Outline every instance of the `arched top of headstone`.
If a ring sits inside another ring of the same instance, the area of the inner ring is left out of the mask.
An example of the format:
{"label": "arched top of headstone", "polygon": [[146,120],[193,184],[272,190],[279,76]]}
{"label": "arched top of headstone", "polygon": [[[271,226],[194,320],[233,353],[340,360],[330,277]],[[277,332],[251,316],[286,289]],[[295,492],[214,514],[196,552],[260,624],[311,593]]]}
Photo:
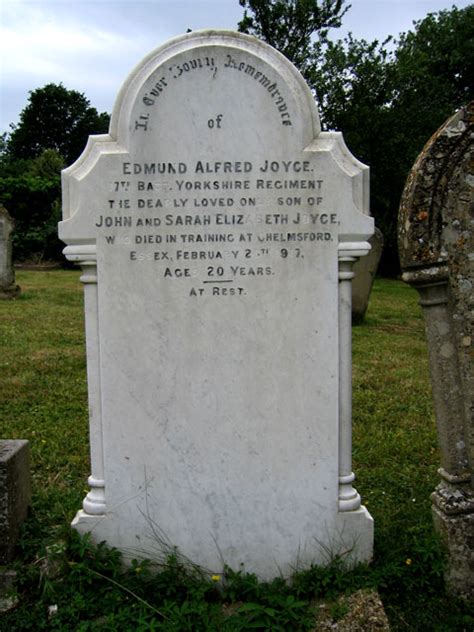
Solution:
{"label": "arched top of headstone", "polygon": [[[117,98],[111,120],[110,133],[127,147],[133,142],[133,120],[138,121],[138,130],[143,130],[139,123],[146,120],[148,129],[158,132],[160,123],[166,118],[167,93],[177,89],[183,90],[183,106],[188,120],[183,120],[184,131],[188,128],[192,129],[194,121],[188,110],[190,99],[194,101],[193,107],[199,117],[209,101],[215,100],[219,92],[225,101],[232,99],[234,103],[236,122],[243,114],[248,120],[247,129],[253,128],[252,121],[262,126],[261,113],[265,112],[271,126],[274,117],[279,123],[282,135],[291,128],[293,139],[296,125],[300,143],[308,144],[321,132],[318,112],[314,98],[300,73],[286,58],[272,47],[254,37],[231,31],[217,30],[203,30],[176,37],[154,50],[139,63],[127,78]],[[233,133],[229,140],[233,143],[241,143],[245,146],[245,127],[242,140]],[[175,115],[179,115],[174,97],[172,105]],[[223,130],[232,128],[229,123]],[[239,110],[243,103],[245,111]]]}
{"label": "arched top of headstone", "polygon": [[399,249],[402,270],[419,269],[430,269],[429,275],[444,274],[443,270],[453,252],[462,248],[467,239],[466,231],[473,230],[468,225],[469,207],[472,203],[474,130],[474,101],[453,115],[430,139],[418,157],[408,177],[401,201],[399,215]]}

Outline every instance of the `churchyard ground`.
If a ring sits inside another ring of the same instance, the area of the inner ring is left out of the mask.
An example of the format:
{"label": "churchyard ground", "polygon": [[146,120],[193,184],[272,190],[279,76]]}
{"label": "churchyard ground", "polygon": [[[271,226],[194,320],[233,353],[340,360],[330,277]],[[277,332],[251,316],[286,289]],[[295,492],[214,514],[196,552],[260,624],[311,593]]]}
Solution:
{"label": "churchyard ground", "polygon": [[68,526],[84,497],[89,470],[87,396],[82,291],[78,272],[60,270],[48,272],[17,272],[17,281],[23,290],[20,299],[0,303],[0,362],[1,366],[0,411],[3,438],[30,440],[32,457],[33,507],[21,539],[16,563],[18,606],[0,619],[0,630],[111,630],[116,629],[159,630],[241,630],[252,629],[285,630],[314,630],[314,608],[319,598],[333,600],[339,592],[350,592],[362,587],[375,587],[380,593],[393,630],[473,630],[474,619],[467,606],[449,600],[444,593],[442,577],[443,555],[431,526],[430,495],[436,485],[439,460],[429,380],[423,320],[415,291],[397,280],[376,280],[365,323],[353,328],[353,456],[356,486],[375,521],[375,551],[373,564],[345,574],[337,561],[327,570],[316,569],[296,574],[288,586],[278,580],[267,587],[237,572],[226,577],[208,577],[179,556],[179,551],[156,573],[139,561],[124,574],[117,556],[72,535]]}

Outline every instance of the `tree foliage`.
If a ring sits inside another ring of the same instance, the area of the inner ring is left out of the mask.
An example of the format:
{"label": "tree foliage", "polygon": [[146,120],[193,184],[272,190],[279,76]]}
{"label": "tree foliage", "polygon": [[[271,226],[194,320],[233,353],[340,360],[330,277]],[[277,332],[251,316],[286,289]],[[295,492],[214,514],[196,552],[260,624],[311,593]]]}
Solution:
{"label": "tree foliage", "polygon": [[319,50],[320,45],[325,39],[330,28],[338,28],[341,24],[342,18],[349,7],[344,8],[345,0],[239,0],[241,6],[245,8],[244,17],[238,25],[239,32],[251,34],[262,39],[280,51],[299,68],[303,75],[309,66],[315,50]]}
{"label": "tree foliage", "polygon": [[408,173],[423,145],[443,122],[460,106],[474,98],[474,5],[428,15],[397,41],[390,38],[383,42],[358,40],[349,35],[345,40],[330,41],[327,36],[329,28],[336,27],[347,9],[330,2],[338,12],[332,21],[317,22],[313,12],[317,2],[299,2],[295,0],[239,0],[241,5],[252,11],[252,15],[245,14],[239,28],[255,34],[274,46],[294,62],[303,73],[318,100],[323,129],[341,129],[350,149],[356,156],[371,166],[371,210],[386,239],[382,266],[382,272],[392,274],[399,271],[396,232],[399,201]]}
{"label": "tree foliage", "polygon": [[15,230],[13,234],[14,255],[16,260],[33,260],[38,262],[44,259],[59,259],[62,247],[57,236],[57,224],[60,214],[60,166],[62,162],[61,156],[52,150],[46,150],[41,156],[34,160],[20,160],[9,164],[7,169],[2,169],[0,176],[0,203],[5,206],[15,221]]}
{"label": "tree foliage", "polygon": [[36,158],[46,149],[54,149],[63,157],[67,164],[71,164],[81,153],[84,148],[90,134],[107,132],[109,117],[106,113],[99,114],[95,108],[91,107],[87,98],[82,94],[74,90],[68,90],[64,86],[51,83],[41,88],[31,91],[27,105],[20,115],[20,122],[13,130],[8,142],[8,153],[11,159],[31,159]]}
{"label": "tree foliage", "polygon": [[396,273],[398,269],[397,247],[397,212],[391,210],[393,205],[398,208],[400,182],[405,182],[406,172],[398,158],[397,128],[392,107],[394,76],[395,71],[391,55],[387,49],[390,39],[383,42],[358,40],[350,35],[343,40],[328,43],[323,58],[313,67],[310,79],[319,103],[323,128],[342,130],[347,144],[354,155],[371,168],[371,211],[384,235],[385,248],[383,263],[384,272],[388,274]]}
{"label": "tree foliage", "polygon": [[84,149],[89,135],[107,131],[109,119],[108,114],[98,114],[83,94],[55,84],[49,84],[41,88],[31,91],[28,103],[20,116],[20,121],[11,134],[0,137],[0,203],[4,205],[15,220],[15,231],[13,236],[14,256],[18,260],[60,259],[60,254],[63,246],[57,236],[57,223],[60,218],[60,197],[61,193],[60,176],[61,169],[75,160]]}
{"label": "tree foliage", "polygon": [[[384,176],[377,186],[376,195],[385,197],[379,211],[388,230],[390,252],[396,253],[396,226],[399,203],[408,174],[423,146],[441,125],[460,107],[474,98],[474,4],[462,9],[455,8],[428,15],[414,25],[414,29],[401,36],[391,61],[392,77],[392,90],[391,99],[388,103],[390,114],[389,128],[381,144],[386,158],[383,163]],[[379,165],[375,162],[374,169],[379,169]]]}
{"label": "tree foliage", "polygon": [[434,14],[428,14],[426,18],[416,23],[414,30],[402,35],[396,49],[394,64],[396,73],[394,83],[393,109],[406,128],[405,140],[411,147],[410,161],[415,160],[417,152],[442,123],[457,109],[474,98],[474,4],[462,9],[453,8]]}

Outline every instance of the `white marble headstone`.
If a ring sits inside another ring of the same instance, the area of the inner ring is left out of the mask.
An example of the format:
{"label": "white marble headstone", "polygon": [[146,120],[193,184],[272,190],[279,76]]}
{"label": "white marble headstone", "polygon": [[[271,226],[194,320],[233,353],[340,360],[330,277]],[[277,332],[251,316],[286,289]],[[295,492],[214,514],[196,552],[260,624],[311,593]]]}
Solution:
{"label": "white marble headstone", "polygon": [[90,491],[72,524],[132,556],[156,556],[171,544],[193,562],[217,573],[225,563],[269,578],[298,566],[327,561],[327,552],[347,555],[349,561],[368,560],[372,552],[372,521],[351,483],[350,288],[352,262],[367,252],[374,221],[368,216],[368,169],[349,153],[339,133],[321,133],[315,100],[297,70],[275,50],[251,37],[224,31],[204,31],[178,37],[151,53],[130,75],[117,98],[108,135],[91,137],[82,157],[63,173],[63,216],[59,235],[68,245],[65,256],[80,263],[84,271],[91,447]]}

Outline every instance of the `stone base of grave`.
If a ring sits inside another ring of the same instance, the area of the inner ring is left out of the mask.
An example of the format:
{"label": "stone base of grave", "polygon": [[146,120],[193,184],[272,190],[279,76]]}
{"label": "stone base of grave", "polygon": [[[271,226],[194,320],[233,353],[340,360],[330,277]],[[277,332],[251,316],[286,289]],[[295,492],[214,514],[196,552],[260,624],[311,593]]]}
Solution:
{"label": "stone base of grave", "polygon": [[433,507],[432,506],[435,527],[440,535],[448,553],[447,565],[445,573],[445,580],[448,591],[454,596],[468,600],[474,600],[474,495],[472,490],[453,487],[443,481],[432,495]]}
{"label": "stone base of grave", "polygon": [[0,300],[4,299],[8,300],[18,298],[21,293],[21,287],[15,284],[12,284],[8,286],[0,287]]}
{"label": "stone base of grave", "polygon": [[339,550],[337,554],[349,568],[359,563],[368,563],[372,560],[373,554],[374,530],[374,522],[372,517],[364,505],[359,508],[355,511],[345,512],[340,512],[337,517],[338,521],[338,533],[335,541],[338,545]]}
{"label": "stone base of grave", "polygon": [[[244,564],[244,571],[255,573],[261,580],[270,580],[277,576],[291,576],[295,571],[307,568],[314,564],[321,566],[326,566],[338,558],[348,569],[359,563],[370,563],[373,553],[373,519],[365,507],[360,507],[358,510],[338,513],[333,529],[327,529],[325,542],[310,535],[306,537],[307,545],[287,552],[286,559],[275,559],[270,564],[268,559],[253,559]],[[163,561],[175,549],[171,534],[167,534],[166,544],[164,548],[151,533],[133,534],[121,528],[123,521],[113,512],[102,515],[91,515],[80,509],[70,525],[82,535],[89,533],[95,543],[106,542],[108,546],[118,548],[122,553],[124,563],[129,564],[134,559],[150,559],[157,562]],[[210,547],[207,552],[203,550],[200,560],[188,559],[194,564],[198,564],[206,571],[222,574],[224,565],[239,570],[240,560],[236,552],[232,552],[233,560],[227,559],[224,551],[217,551],[213,538],[208,538]],[[187,559],[185,550],[181,550],[178,545],[177,551]]]}
{"label": "stone base of grave", "polygon": [[0,564],[6,564],[12,559],[14,548],[22,522],[26,518],[31,499],[31,486],[29,462],[29,443],[25,440],[0,440]]}

